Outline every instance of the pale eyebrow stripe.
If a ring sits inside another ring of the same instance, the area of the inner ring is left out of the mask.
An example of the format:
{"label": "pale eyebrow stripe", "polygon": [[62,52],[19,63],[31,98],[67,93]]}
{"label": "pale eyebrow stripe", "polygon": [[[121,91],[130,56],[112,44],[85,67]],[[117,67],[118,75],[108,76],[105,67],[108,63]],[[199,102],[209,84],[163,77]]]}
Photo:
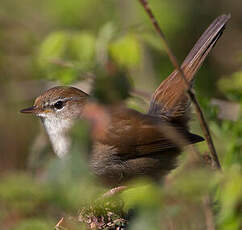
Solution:
{"label": "pale eyebrow stripe", "polygon": [[60,101],[64,102],[72,100],[79,100],[82,98],[80,97],[69,97],[67,98],[61,98],[57,99],[50,104],[51,106],[55,104],[56,102]]}

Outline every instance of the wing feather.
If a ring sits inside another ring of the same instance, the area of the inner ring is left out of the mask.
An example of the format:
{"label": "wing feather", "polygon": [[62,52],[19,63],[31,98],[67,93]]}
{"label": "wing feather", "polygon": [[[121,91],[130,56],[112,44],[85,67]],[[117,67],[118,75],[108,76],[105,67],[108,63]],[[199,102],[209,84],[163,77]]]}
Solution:
{"label": "wing feather", "polygon": [[203,141],[203,138],[197,135],[192,134],[187,131],[185,131],[183,127],[175,127],[170,123],[165,120],[155,117],[148,115],[142,114],[134,110],[122,108],[116,108],[108,112],[111,116],[109,127],[105,131],[105,135],[96,136],[98,141],[105,145],[114,146],[117,150],[117,154],[121,154],[128,157],[138,156],[156,153],[161,153],[165,151],[170,150],[179,149],[186,145],[198,142]]}

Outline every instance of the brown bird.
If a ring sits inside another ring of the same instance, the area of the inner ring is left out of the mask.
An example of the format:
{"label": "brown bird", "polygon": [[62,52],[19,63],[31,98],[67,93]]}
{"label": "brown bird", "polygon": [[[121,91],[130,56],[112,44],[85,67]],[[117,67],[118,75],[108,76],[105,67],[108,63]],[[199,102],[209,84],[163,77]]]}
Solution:
{"label": "brown bird", "polygon": [[[77,119],[86,119],[92,121],[92,150],[89,154],[89,164],[91,169],[102,181],[108,185],[113,186],[121,185],[130,179],[140,176],[150,176],[151,178],[158,179],[165,175],[176,166],[176,159],[185,145],[201,142],[203,138],[188,131],[189,111],[190,102],[186,92],[186,88],[183,80],[178,71],[175,71],[164,80],[153,94],[150,104],[149,112],[144,114],[128,108],[122,105],[101,106],[93,103],[90,96],[84,92],[74,87],[58,86],[50,89],[45,92],[36,99],[33,107],[21,110],[22,113],[29,113],[34,114],[40,117],[44,125],[54,149],[57,155],[61,157],[67,153],[70,146],[70,142],[67,132]],[[197,42],[186,58],[181,67],[189,84],[193,83],[195,73],[196,73],[206,57],[221,35],[230,16],[222,15],[213,21]]]}

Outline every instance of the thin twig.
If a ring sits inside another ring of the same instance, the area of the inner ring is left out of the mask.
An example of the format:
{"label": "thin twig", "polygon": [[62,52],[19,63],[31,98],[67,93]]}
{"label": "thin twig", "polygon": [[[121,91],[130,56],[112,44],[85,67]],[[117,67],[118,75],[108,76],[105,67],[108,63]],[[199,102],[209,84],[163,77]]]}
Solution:
{"label": "thin twig", "polygon": [[64,230],[64,228],[60,225],[63,223],[64,217],[62,217],[58,222],[55,227],[55,230]]}
{"label": "thin twig", "polygon": [[192,91],[191,87],[186,79],[186,78],[183,71],[179,65],[177,60],[175,56],[169,46],[164,34],[161,29],[149,6],[147,0],[139,0],[141,4],[144,8],[149,17],[152,22],[152,23],[159,35],[163,43],[165,49],[172,63],[176,69],[177,69],[184,81],[186,86],[187,93],[191,101],[195,107],[198,119],[208,145],[208,147],[210,151],[211,156],[217,168],[221,170],[221,165],[219,161],[213,141],[206,121],[200,106],[193,91]]}

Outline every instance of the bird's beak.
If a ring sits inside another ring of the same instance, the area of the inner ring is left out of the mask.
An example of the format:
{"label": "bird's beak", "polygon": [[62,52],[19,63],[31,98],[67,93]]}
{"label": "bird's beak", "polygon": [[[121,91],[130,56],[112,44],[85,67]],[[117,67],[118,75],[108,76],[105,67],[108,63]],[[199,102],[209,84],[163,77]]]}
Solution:
{"label": "bird's beak", "polygon": [[20,110],[21,113],[32,114],[36,114],[40,111],[39,110],[36,106],[34,106]]}

